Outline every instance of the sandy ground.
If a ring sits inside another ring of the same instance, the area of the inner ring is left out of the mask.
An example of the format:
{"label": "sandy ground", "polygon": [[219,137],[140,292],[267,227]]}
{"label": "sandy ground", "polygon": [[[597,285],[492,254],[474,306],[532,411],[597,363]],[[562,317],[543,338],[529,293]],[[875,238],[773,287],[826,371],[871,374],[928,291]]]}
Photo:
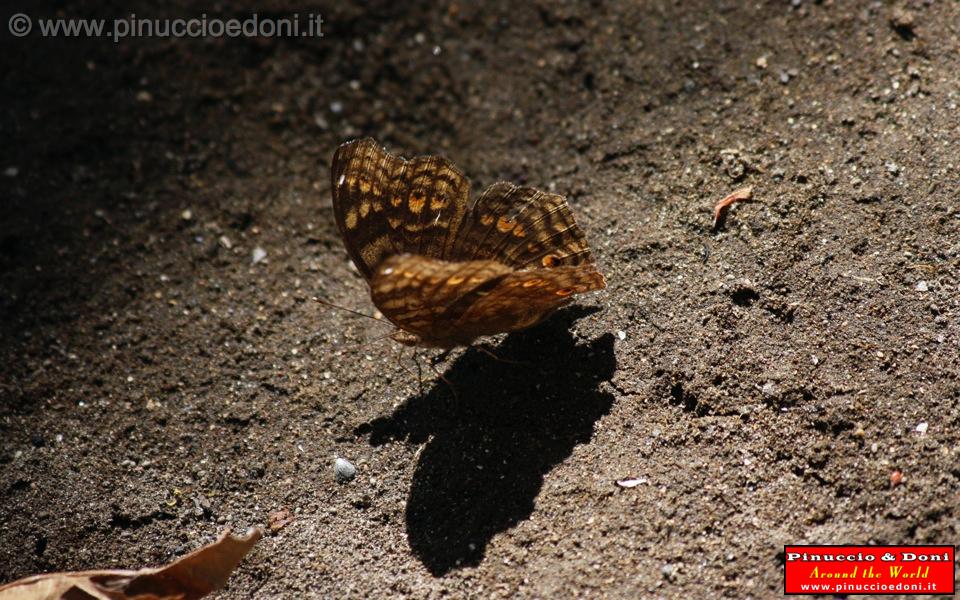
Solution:
{"label": "sandy ground", "polygon": [[[0,581],[42,571],[158,564],[211,540],[223,529],[265,525],[271,512],[287,509],[295,520],[261,541],[219,598],[384,597],[779,597],[786,543],[955,543],[958,539],[960,468],[960,268],[960,4],[953,2],[692,2],[398,3],[195,7],[185,4],[67,2],[62,16],[142,17],[323,14],[323,39],[16,39],[1,32],[0,190]],[[463,167],[478,189],[501,178],[567,194],[610,285],[533,330],[492,341],[503,363],[475,350],[457,351],[436,365],[459,391],[457,397],[424,365],[436,352],[421,352],[422,390],[409,354],[401,367],[387,327],[312,303],[311,295],[371,313],[366,285],[350,265],[332,219],[328,162],[338,143],[370,134],[398,153],[441,153]],[[712,229],[712,204],[745,184],[754,186],[754,201],[736,205],[720,228]],[[339,455],[357,464],[358,477],[346,485],[335,484],[332,464]],[[54,15],[54,2],[23,4],[33,16]],[[643,480],[633,489],[616,485],[624,477]]]}

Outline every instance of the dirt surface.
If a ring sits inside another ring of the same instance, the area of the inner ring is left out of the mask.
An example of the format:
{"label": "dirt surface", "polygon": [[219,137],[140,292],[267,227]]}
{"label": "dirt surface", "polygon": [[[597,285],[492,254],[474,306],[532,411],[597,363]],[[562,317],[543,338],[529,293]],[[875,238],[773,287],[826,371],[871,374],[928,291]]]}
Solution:
{"label": "dirt surface", "polygon": [[[42,571],[160,564],[199,546],[225,528],[267,524],[269,514],[286,508],[294,521],[262,540],[219,598],[382,597],[779,597],[785,543],[956,543],[960,526],[960,277],[960,5],[956,2],[692,2],[397,3],[207,7],[210,16],[323,14],[323,39],[16,39],[2,31],[0,282],[0,581]],[[409,353],[400,367],[388,327],[310,302],[311,296],[372,313],[366,286],[351,265],[334,226],[328,177],[333,148],[358,135],[371,135],[401,154],[440,153],[459,164],[479,188],[502,178],[567,194],[610,285],[534,330],[493,341],[501,363],[474,349],[455,352],[436,365],[458,392],[456,398],[426,365],[435,352],[421,352],[422,392]],[[199,7],[132,3],[67,2],[63,16],[196,17]],[[712,204],[745,184],[754,186],[754,201],[735,205],[718,230],[712,229]],[[332,475],[337,455],[357,465],[357,479],[339,486]],[[54,2],[24,5],[33,17],[55,15]]]}

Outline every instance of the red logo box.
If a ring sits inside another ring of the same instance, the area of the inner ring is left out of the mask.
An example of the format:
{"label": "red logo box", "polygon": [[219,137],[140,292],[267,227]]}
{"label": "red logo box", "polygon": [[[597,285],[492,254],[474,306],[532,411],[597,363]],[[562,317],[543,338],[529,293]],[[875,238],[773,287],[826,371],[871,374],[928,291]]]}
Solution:
{"label": "red logo box", "polygon": [[901,595],[905,594],[950,595],[955,593],[956,578],[954,545],[863,546],[847,545],[811,545],[807,546],[785,546],[785,570],[784,593],[804,595],[824,594],[863,595]]}

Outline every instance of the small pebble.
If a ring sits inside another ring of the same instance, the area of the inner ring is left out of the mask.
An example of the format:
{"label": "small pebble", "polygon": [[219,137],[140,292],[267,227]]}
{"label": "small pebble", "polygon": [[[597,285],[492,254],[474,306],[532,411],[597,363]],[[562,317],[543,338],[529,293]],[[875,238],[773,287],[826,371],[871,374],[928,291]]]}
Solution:
{"label": "small pebble", "polygon": [[680,565],[671,564],[667,563],[661,568],[661,572],[664,578],[670,580],[674,580],[678,573],[680,569]]}
{"label": "small pebble", "polygon": [[266,250],[258,246],[253,249],[252,256],[252,264],[256,264],[260,262],[266,258],[267,254]]}
{"label": "small pebble", "polygon": [[221,246],[228,250],[232,249],[232,243],[230,239],[226,236],[224,235],[219,238],[219,242]]}
{"label": "small pebble", "polygon": [[138,102],[147,103],[152,102],[153,98],[151,92],[144,90],[140,90],[136,95],[136,99]]}
{"label": "small pebble", "polygon": [[353,480],[356,475],[356,468],[352,463],[345,459],[341,458],[337,458],[335,461],[334,468],[335,476],[338,483],[345,483]]}
{"label": "small pebble", "polygon": [[890,478],[891,487],[895,487],[899,485],[903,482],[903,473],[898,470],[891,473]]}
{"label": "small pebble", "polygon": [[181,219],[185,221],[189,221],[192,220],[193,216],[192,211],[189,209],[185,209],[181,214]]}
{"label": "small pebble", "polygon": [[339,101],[335,101],[330,103],[330,109],[334,114],[338,114],[342,112],[343,108],[343,103]]}
{"label": "small pebble", "polygon": [[633,488],[648,482],[647,478],[631,478],[627,479],[623,479],[616,482],[618,486],[625,488]]}
{"label": "small pebble", "polygon": [[622,341],[626,339],[626,332],[622,330],[618,330],[617,335],[618,339]]}
{"label": "small pebble", "polygon": [[929,287],[926,281],[921,281],[916,284],[915,290],[921,292],[927,292],[929,288]]}
{"label": "small pebble", "polygon": [[920,422],[916,427],[916,431],[921,434],[925,434],[927,432],[928,428],[928,423],[926,422]]}
{"label": "small pebble", "polygon": [[19,168],[15,166],[10,166],[3,170],[4,176],[12,178],[17,176],[19,173]]}

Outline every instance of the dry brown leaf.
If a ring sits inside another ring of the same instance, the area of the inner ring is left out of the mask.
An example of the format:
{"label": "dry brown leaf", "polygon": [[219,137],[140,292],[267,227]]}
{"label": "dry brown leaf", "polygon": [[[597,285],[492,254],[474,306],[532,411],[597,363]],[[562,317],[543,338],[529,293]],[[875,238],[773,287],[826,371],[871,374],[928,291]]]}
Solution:
{"label": "dry brown leaf", "polygon": [[751,199],[753,190],[752,185],[739,189],[733,192],[718,202],[714,207],[713,220],[713,228],[716,229],[720,223],[728,207],[737,202]]}
{"label": "dry brown leaf", "polygon": [[0,587],[0,600],[51,600],[81,598],[95,600],[194,600],[222,587],[233,570],[262,535],[261,529],[253,529],[244,536],[233,536],[226,530],[218,540],[191,553],[164,567],[144,569],[136,571],[120,570],[100,570],[66,573],[57,573],[31,576]]}
{"label": "dry brown leaf", "polygon": [[287,508],[282,508],[268,514],[268,526],[271,532],[275,532],[285,527],[289,524],[294,521],[294,516]]}

